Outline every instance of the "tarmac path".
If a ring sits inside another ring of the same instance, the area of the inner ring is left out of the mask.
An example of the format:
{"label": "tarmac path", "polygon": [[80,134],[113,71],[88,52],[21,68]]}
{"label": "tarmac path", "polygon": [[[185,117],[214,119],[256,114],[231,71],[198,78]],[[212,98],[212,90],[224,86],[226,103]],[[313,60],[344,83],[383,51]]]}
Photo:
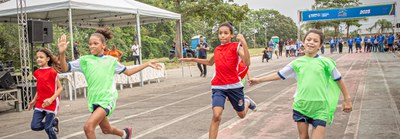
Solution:
{"label": "tarmac path", "polygon": [[[127,87],[123,90],[119,90],[119,98],[116,110],[109,119],[113,127],[122,128],[129,126],[134,127],[134,137],[146,139],[186,139],[207,138],[210,121],[212,116],[210,80],[214,71],[214,66],[208,68],[209,73],[206,78],[199,77],[200,74],[196,66],[189,67],[184,63],[184,77],[182,77],[181,69],[175,69],[167,70],[168,78],[159,83],[146,84],[142,87],[136,86],[132,88]],[[341,111],[342,98],[340,99],[333,124],[327,127],[326,138],[332,139],[353,138],[400,138],[400,118],[399,114],[400,106],[400,60],[398,56],[387,53],[361,53],[349,54],[328,54],[322,55],[335,60],[349,91],[353,101],[353,112],[345,113]],[[293,79],[263,83],[252,87],[246,86],[245,93],[258,103],[258,112],[250,112],[245,119],[239,119],[229,103],[226,103],[219,131],[219,139],[263,139],[274,138],[293,139],[297,138],[296,124],[292,119],[292,98],[297,82]],[[60,110],[58,114],[60,118],[60,132],[57,136],[62,139],[70,138],[75,139],[85,138],[83,126],[90,114],[87,109],[86,99],[81,94],[77,100],[71,101],[65,98],[61,101]],[[46,132],[35,132],[30,130],[30,123],[32,116],[32,111],[14,112],[13,111],[0,112],[0,139],[7,138],[47,138]],[[262,63],[260,57],[252,57],[252,64],[249,71],[252,76],[265,75],[276,72],[296,58],[275,58],[268,63]],[[120,138],[112,135],[104,135],[98,128],[95,133],[99,139]],[[188,76],[190,68],[193,77]]]}

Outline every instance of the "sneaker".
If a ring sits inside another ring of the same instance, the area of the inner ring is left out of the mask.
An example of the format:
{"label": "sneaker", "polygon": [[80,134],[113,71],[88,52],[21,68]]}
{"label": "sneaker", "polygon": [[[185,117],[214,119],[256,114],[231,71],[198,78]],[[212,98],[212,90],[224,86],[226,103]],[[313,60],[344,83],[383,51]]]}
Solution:
{"label": "sneaker", "polygon": [[130,128],[125,128],[123,129],[126,134],[126,135],[125,139],[131,139],[133,134],[132,132],[132,128],[128,127]]}
{"label": "sneaker", "polygon": [[249,100],[250,104],[249,104],[248,108],[254,111],[257,111],[257,105],[251,98],[246,95],[245,97],[245,101],[246,99]]}
{"label": "sneaker", "polygon": [[59,123],[59,119],[57,116],[54,120],[54,127],[53,125],[54,129],[54,132],[55,130],[56,134],[59,134],[59,125],[58,127]]}

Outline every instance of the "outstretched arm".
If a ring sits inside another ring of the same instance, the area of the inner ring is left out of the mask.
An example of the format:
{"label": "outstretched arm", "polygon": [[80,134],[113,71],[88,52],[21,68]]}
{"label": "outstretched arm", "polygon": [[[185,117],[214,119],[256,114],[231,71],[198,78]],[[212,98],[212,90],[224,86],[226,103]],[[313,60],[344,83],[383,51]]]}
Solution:
{"label": "outstretched arm", "polygon": [[147,67],[151,67],[158,70],[161,68],[161,65],[156,62],[158,61],[152,60],[143,64],[133,68],[127,69],[123,72],[124,74],[129,76],[134,74],[138,72],[139,72]]}
{"label": "outstretched arm", "polygon": [[66,41],[66,35],[64,34],[60,37],[62,38],[58,38],[58,44],[60,59],[59,58],[60,62],[61,70],[63,72],[67,72],[69,68],[67,63],[65,59],[65,52],[69,43],[69,42]]}
{"label": "outstretched arm", "polygon": [[256,78],[253,78],[249,80],[250,85],[255,85],[263,82],[270,81],[281,80],[282,78],[277,74],[279,73],[274,73],[264,76]]}
{"label": "outstretched arm", "polygon": [[205,59],[191,58],[182,58],[178,59],[179,61],[186,62],[194,62],[207,65],[210,66],[212,66],[214,63],[214,57],[210,57],[212,58],[209,60]]}
{"label": "outstretched arm", "polygon": [[347,112],[351,112],[352,110],[352,105],[351,98],[347,90],[347,88],[343,80],[343,79],[336,81],[338,85],[339,86],[344,98],[344,100],[342,106],[342,111]]}

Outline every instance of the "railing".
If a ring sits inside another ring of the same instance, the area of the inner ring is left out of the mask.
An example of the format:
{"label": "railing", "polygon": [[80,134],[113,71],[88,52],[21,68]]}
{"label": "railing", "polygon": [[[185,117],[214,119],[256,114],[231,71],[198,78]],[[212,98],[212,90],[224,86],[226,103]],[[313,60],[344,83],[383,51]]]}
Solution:
{"label": "railing", "polygon": [[[73,78],[73,74],[71,73],[63,73],[59,74],[58,78],[62,81],[65,87],[64,90],[69,93],[65,93],[65,96],[70,98],[71,101],[74,96],[75,100],[77,95],[75,90],[81,91],[81,88],[83,88],[85,98],[86,96],[87,83],[83,74],[83,73],[79,72],[75,72],[75,78]],[[157,70],[149,67],[142,70],[143,76],[143,82],[148,82],[150,85],[151,81],[155,81],[160,82],[161,79],[165,79],[168,77],[167,76],[164,63],[158,63],[163,67],[159,70]],[[128,85],[132,88],[134,83],[140,83],[140,75],[141,74],[137,73],[136,74],[129,76],[128,76],[124,74],[118,74],[114,75],[114,79],[116,83],[116,85],[119,85],[119,89],[122,90],[124,85]],[[137,66],[127,66],[128,70],[130,68],[136,67]]]}

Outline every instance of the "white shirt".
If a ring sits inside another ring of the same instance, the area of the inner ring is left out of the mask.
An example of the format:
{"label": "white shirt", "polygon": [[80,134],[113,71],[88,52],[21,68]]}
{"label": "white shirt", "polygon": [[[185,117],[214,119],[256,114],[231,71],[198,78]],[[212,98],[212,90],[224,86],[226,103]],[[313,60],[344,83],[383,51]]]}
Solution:
{"label": "white shirt", "polygon": [[132,55],[135,56],[139,56],[140,54],[140,49],[139,45],[132,45],[131,50],[132,48],[133,52]]}
{"label": "white shirt", "polygon": [[292,45],[291,44],[290,49],[296,49],[296,45]]}
{"label": "white shirt", "polygon": [[286,45],[285,48],[285,50],[290,50],[291,46],[290,45]]}

